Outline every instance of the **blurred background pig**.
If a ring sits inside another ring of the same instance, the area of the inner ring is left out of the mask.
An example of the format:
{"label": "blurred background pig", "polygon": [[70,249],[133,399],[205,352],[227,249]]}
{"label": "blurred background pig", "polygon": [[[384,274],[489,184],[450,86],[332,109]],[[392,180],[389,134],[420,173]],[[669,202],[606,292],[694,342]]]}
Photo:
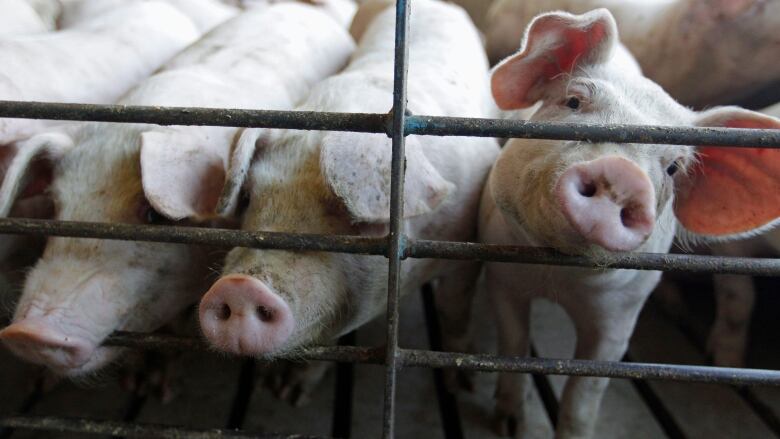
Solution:
{"label": "blurred background pig", "polygon": [[[526,26],[534,16],[542,12],[557,10],[579,13],[601,7],[609,9],[614,15],[624,43],[637,59],[647,77],[661,85],[668,93],[682,104],[702,108],[713,105],[738,103],[771,85],[780,86],[780,65],[777,61],[780,42],[780,0],[495,0],[487,16],[485,30],[490,61],[496,62],[518,49]],[[773,103],[764,101],[763,106]],[[780,97],[774,92],[774,99]]]}
{"label": "blurred background pig", "polygon": [[[774,225],[780,215],[780,151],[752,149],[578,142],[514,139],[506,145],[493,168],[484,191],[480,215],[480,239],[486,243],[552,247],[569,254],[588,255],[596,260],[607,251],[668,252],[679,221],[682,239],[723,240],[744,236]],[[538,15],[527,28],[520,52],[501,62],[493,71],[491,85],[495,101],[502,110],[515,110],[543,102],[530,120],[601,124],[680,125],[704,127],[780,128],[778,119],[734,107],[720,107],[697,113],[677,103],[657,85],[643,76],[636,62],[619,42],[614,18],[605,8],[578,15],[560,12]],[[547,297],[561,305],[571,317],[577,332],[576,358],[619,361],[625,352],[640,309],[660,278],[660,272],[486,263],[486,285],[493,299],[499,327],[499,350],[502,355],[528,355],[530,301],[536,297]],[[556,437],[590,437],[607,378],[569,377],[561,401]],[[496,425],[502,433],[509,433],[515,424],[521,432],[526,423],[521,405],[528,389],[527,376],[502,373],[497,386]]]}
{"label": "blurred background pig", "polygon": [[[52,101],[103,104],[112,103],[182,49],[196,40],[199,34],[189,19],[167,4],[159,2],[130,2],[79,24],[70,30],[0,39],[0,57],[3,61],[0,85],[0,99],[27,101]],[[66,136],[82,124],[76,123],[0,118],[0,179],[4,179],[7,172],[14,174],[0,192],[0,216],[46,218],[51,216],[53,207],[50,199],[45,193],[51,178],[51,170],[44,159],[30,164],[44,145],[59,137],[59,149],[68,147],[70,143]],[[30,250],[41,240],[30,237],[3,235],[0,239],[0,259],[5,265],[5,270],[15,284],[16,271],[39,253]],[[65,135],[53,138],[50,133],[34,138],[55,128]],[[22,179],[18,174],[29,167],[26,178]]]}
{"label": "blurred background pig", "polygon": [[[99,346],[113,330],[151,331],[165,323],[204,293],[216,253],[200,247],[87,239],[50,238],[42,257],[28,276],[11,325],[0,331],[0,338],[12,351],[31,362],[42,364],[63,375],[78,376],[98,369],[116,357],[118,350]],[[219,127],[166,127],[136,124],[89,124],[73,138],[74,147],[55,159],[51,192],[57,206],[56,219],[141,224],[203,224],[213,218],[225,181],[225,170],[233,141],[239,129]],[[316,7],[298,3],[286,3],[247,12],[222,25],[170,61],[160,72],[149,78],[120,100],[121,104],[281,109],[290,108],[318,81],[342,68],[355,46],[345,29]],[[57,148],[40,147],[42,155]]]}
{"label": "blurred background pig", "polygon": [[[222,276],[201,300],[199,312],[202,331],[213,347],[230,353],[272,358],[312,343],[329,341],[360,326],[386,310],[387,261],[385,257],[238,248],[229,252]],[[251,197],[243,222],[244,230],[373,236],[382,236],[388,232],[389,211],[391,139],[382,134],[288,131],[276,137],[257,129],[254,158],[244,184]],[[487,61],[476,30],[463,9],[440,1],[416,0],[412,9],[409,42],[409,108],[412,113],[445,116],[489,117],[493,112],[487,87]],[[491,138],[413,137],[407,139],[404,217],[406,233],[413,238],[468,241],[476,238],[475,214],[483,181],[499,149]],[[368,21],[357,49],[345,71],[317,85],[300,110],[386,113],[392,105],[395,12],[390,1],[365,3],[355,19]],[[402,270],[402,294],[417,291],[423,283],[438,279],[437,294],[441,298],[444,330],[454,335],[450,349],[457,349],[457,336],[466,325],[471,287],[479,269],[477,263],[430,260],[406,260]]]}

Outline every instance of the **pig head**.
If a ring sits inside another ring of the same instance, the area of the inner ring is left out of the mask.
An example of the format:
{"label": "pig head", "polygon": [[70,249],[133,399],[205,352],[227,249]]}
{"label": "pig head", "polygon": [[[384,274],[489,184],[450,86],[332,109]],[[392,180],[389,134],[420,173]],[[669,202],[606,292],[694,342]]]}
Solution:
{"label": "pig head", "polygon": [[[646,245],[657,234],[668,237],[674,233],[671,211],[688,233],[702,237],[723,239],[773,225],[780,213],[780,194],[779,190],[780,153],[771,149],[668,146],[526,140],[515,139],[509,143],[495,165],[488,189],[496,203],[536,243],[576,253],[588,252],[597,248],[626,251],[638,249],[667,250]],[[531,25],[524,50],[497,65],[492,78],[492,89],[497,103],[504,111],[525,108],[541,100],[543,104],[530,120],[600,124],[675,125],[778,129],[778,119],[733,107],[716,108],[702,112],[693,112],[676,103],[662,89],[626,63],[608,11],[600,10],[575,19],[563,14],[539,16]]]}
{"label": "pig head", "polygon": [[[99,345],[114,330],[149,331],[163,325],[200,296],[208,285],[211,266],[218,258],[218,252],[195,246],[51,237],[42,256],[29,274],[11,325],[0,331],[0,340],[18,355],[32,362],[43,364],[63,375],[78,376],[101,367],[117,356],[118,350]],[[56,208],[55,219],[62,220],[164,225],[173,224],[198,225],[212,223],[224,180],[228,151],[213,145],[222,143],[185,129],[142,126],[124,126],[119,129],[87,125],[78,135],[73,148],[57,158],[51,192]]]}

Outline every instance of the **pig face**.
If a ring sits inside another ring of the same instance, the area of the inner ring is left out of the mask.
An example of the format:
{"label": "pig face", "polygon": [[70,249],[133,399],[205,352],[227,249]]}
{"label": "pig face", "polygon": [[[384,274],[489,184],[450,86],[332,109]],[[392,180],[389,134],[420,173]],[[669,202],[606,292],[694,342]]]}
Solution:
{"label": "pig face", "polygon": [[[13,351],[27,360],[45,365],[63,375],[76,376],[98,369],[116,357],[118,350],[99,345],[114,330],[147,331],[160,327],[198,298],[208,281],[210,252],[191,246],[69,238],[50,238],[43,255],[28,276],[12,324],[0,332],[0,339]],[[221,158],[205,164],[202,159],[209,156],[208,150],[197,156],[176,141],[172,128],[140,132],[136,126],[109,130],[87,127],[82,134],[84,138],[56,164],[52,194],[56,207],[56,220],[142,224],[170,224],[180,219],[188,200],[216,200],[208,189],[222,187],[205,180],[200,185],[175,170],[178,162],[188,171],[216,177],[220,181],[225,172],[205,172],[221,163]],[[191,191],[180,192],[176,182],[167,181],[159,173],[159,167],[164,167],[179,183],[190,187]],[[209,208],[190,202],[190,211],[207,212]],[[157,183],[162,180],[168,183],[165,194]],[[169,150],[181,151],[180,157],[173,159]],[[172,160],[156,168],[153,164],[166,159]],[[195,214],[183,220],[197,220]]]}
{"label": "pig face", "polygon": [[[593,254],[603,251],[665,251],[674,232],[673,212],[692,233],[716,237],[732,236],[754,228],[768,226],[777,218],[778,207],[762,208],[764,195],[777,199],[769,190],[777,189],[777,152],[751,149],[694,147],[557,141],[513,140],[507,145],[496,163],[489,182],[488,191],[513,231],[536,245],[551,246],[570,253]],[[642,76],[635,64],[617,41],[617,32],[611,14],[604,9],[577,16],[564,13],[543,14],[530,23],[521,51],[496,67],[492,77],[492,88],[497,104],[504,110],[525,108],[541,100],[542,104],[531,120],[601,124],[639,124],[778,128],[778,120],[740,109],[722,108],[696,114],[676,103],[658,86]],[[750,192],[747,185],[770,182],[768,190],[741,199],[727,194]],[[707,215],[723,216],[724,211],[732,218],[720,227],[711,227]],[[675,205],[675,190],[680,193]],[[743,215],[739,210],[754,211]]]}
{"label": "pig face", "polygon": [[[385,257],[270,250],[235,249],[228,254],[222,277],[202,299],[200,307],[201,328],[208,341],[221,350],[237,354],[272,357],[310,343],[332,339],[357,327],[380,313],[385,308],[387,261]],[[243,229],[254,230],[342,235],[382,236],[386,233],[389,214],[389,174],[390,148],[389,139],[382,135],[331,133],[288,133],[278,141],[259,151],[248,178],[250,201],[244,217]],[[424,215],[442,202],[451,187],[433,168],[419,149],[416,139],[410,139],[407,154],[408,161],[405,216]]]}

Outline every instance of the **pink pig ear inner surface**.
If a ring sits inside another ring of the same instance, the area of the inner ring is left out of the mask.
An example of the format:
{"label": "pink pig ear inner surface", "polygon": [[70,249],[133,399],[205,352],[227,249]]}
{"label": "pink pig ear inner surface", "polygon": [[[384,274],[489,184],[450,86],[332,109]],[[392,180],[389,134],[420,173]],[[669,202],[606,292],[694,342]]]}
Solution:
{"label": "pink pig ear inner surface", "polygon": [[142,184],[145,195],[150,204],[156,211],[172,220],[179,220],[187,218],[202,218],[213,216],[225,181],[225,154],[215,148],[209,148],[207,143],[195,136],[189,135],[183,130],[163,128],[142,133],[140,158],[141,164]]}
{"label": "pink pig ear inner surface", "polygon": [[521,109],[531,106],[542,97],[542,91],[547,84],[562,74],[572,74],[577,67],[605,62],[609,59],[617,39],[617,31],[614,19],[607,9],[596,9],[585,14],[575,15],[562,12],[553,12],[538,16],[529,24],[520,52],[504,60],[494,69],[491,80],[492,93],[497,104],[503,110]]}
{"label": "pink pig ear inner surface", "polygon": [[8,217],[15,202],[22,198],[30,197],[43,194],[51,183],[53,162],[56,158],[61,156],[73,146],[72,138],[66,134],[57,132],[36,135],[27,140],[10,145],[3,145],[0,150],[0,157],[2,168],[2,185],[0,189],[0,217]]}
{"label": "pink pig ear inner surface", "polygon": [[[678,184],[674,210],[679,221],[687,231],[706,238],[723,239],[741,236],[755,230],[773,226],[780,217],[780,149],[714,147],[705,145],[698,148],[699,159],[689,172],[688,178],[682,177]],[[726,107],[703,112],[697,122],[698,126],[767,129],[780,129],[780,120],[747,110]]]}
{"label": "pink pig ear inner surface", "polygon": [[[391,140],[382,134],[348,133],[328,133],[323,140],[321,152],[320,163],[325,179],[334,192],[344,203],[355,222],[380,223],[388,223],[390,214]],[[406,144],[406,162],[404,208],[404,217],[408,218],[428,213],[435,209],[442,203],[453,188],[453,184],[442,177],[425,155],[422,146],[416,138],[409,137]]]}

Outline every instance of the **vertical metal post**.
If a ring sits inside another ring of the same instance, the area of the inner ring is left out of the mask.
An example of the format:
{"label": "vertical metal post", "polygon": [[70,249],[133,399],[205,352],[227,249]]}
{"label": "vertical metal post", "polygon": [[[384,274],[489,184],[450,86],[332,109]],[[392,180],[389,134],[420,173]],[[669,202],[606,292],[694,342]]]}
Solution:
{"label": "vertical metal post", "polygon": [[398,304],[400,285],[400,274],[405,241],[403,226],[403,200],[405,165],[405,117],[406,119],[408,45],[407,36],[409,29],[410,0],[397,0],[396,9],[394,83],[393,98],[391,185],[389,246],[388,251],[389,266],[388,277],[387,328],[386,374],[383,425],[383,439],[394,439],[396,379],[398,366],[398,321],[399,317]]}

